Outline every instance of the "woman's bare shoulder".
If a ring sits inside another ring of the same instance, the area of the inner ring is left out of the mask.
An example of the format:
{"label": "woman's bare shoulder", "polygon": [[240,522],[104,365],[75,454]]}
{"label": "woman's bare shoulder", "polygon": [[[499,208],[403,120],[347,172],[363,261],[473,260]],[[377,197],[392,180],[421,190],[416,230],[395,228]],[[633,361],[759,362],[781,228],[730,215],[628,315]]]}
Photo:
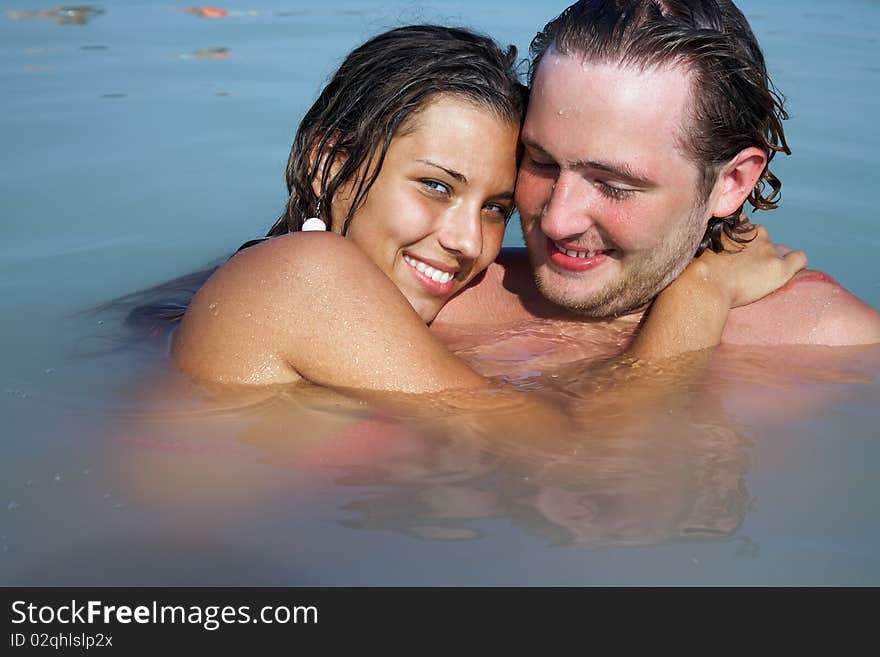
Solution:
{"label": "woman's bare shoulder", "polygon": [[372,265],[351,242],[330,232],[317,233],[295,233],[276,237],[239,252],[216,271],[193,298],[174,339],[172,357],[176,365],[196,379],[225,383],[267,384],[292,382],[302,378],[287,357],[289,351],[298,349],[300,339],[306,339],[312,328],[308,318],[315,304],[329,304],[352,272]]}
{"label": "woman's bare shoulder", "polygon": [[236,384],[278,384],[304,379],[319,385],[364,389],[423,392],[484,385],[483,380],[452,355],[434,337],[394,283],[351,241],[325,232],[278,237],[240,252],[216,272],[195,297],[175,338],[172,354],[175,364],[196,380]]}

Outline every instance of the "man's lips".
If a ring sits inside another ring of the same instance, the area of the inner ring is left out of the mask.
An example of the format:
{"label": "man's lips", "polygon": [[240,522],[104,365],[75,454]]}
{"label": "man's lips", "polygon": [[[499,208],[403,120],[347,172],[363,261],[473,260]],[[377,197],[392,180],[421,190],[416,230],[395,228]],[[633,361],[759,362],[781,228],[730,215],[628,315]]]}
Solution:
{"label": "man's lips", "polygon": [[588,250],[581,247],[563,246],[548,238],[547,243],[547,250],[549,258],[558,268],[569,271],[580,272],[598,267],[607,260],[614,249]]}

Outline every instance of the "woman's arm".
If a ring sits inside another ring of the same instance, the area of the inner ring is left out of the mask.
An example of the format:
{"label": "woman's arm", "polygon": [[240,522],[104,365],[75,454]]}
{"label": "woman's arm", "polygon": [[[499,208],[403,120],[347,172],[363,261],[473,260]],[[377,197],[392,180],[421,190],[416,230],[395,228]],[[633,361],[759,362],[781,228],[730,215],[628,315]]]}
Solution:
{"label": "woman's arm", "polygon": [[[464,388],[487,388],[488,382],[453,355],[434,337],[393,283],[352,242],[330,233],[298,233],[275,238],[239,253],[213,275],[193,300],[173,343],[172,356],[176,365],[199,381],[255,385],[293,382],[302,379],[324,386],[418,393]],[[704,254],[659,296],[627,354],[638,359],[653,359],[712,346],[718,342],[730,307],[756,300],[781,286],[806,263],[802,252],[792,252],[779,259],[762,228],[754,241],[739,253]]]}
{"label": "woman's arm", "polygon": [[751,303],[777,290],[806,266],[806,255],[801,251],[785,251],[782,255],[770,241],[764,228],[756,225],[752,234],[754,238],[738,251],[715,253],[708,250],[688,265],[684,272],[655,299],[626,355],[644,360],[661,358],[718,345],[730,309]]}
{"label": "woman's arm", "polygon": [[[177,366],[198,381],[231,384],[279,384],[305,380],[368,400],[387,412],[425,418],[442,432],[473,436],[504,435],[515,441],[545,432],[560,436],[568,423],[558,406],[536,394],[493,394],[493,385],[452,354],[433,335],[394,284],[350,241],[330,233],[301,233],[278,237],[239,253],[214,274],[194,298],[175,337],[171,355]],[[387,393],[430,393],[447,392],[426,405],[422,397]]]}
{"label": "woman's arm", "polygon": [[350,241],[329,232],[286,234],[242,251],[220,268],[195,296],[175,337],[171,356],[178,367],[197,380],[250,385],[287,383],[303,379],[324,386],[419,393],[459,388],[485,387],[487,382],[454,356],[435,338],[393,283]]}

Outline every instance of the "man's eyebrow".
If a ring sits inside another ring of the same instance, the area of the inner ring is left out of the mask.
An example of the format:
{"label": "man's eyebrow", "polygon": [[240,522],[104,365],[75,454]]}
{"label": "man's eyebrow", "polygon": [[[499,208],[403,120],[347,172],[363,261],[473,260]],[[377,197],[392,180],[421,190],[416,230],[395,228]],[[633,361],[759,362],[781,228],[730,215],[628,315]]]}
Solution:
{"label": "man's eyebrow", "polygon": [[[589,169],[594,169],[609,173],[628,182],[641,187],[654,187],[655,184],[650,177],[645,174],[638,172],[626,163],[614,163],[592,160],[579,160],[568,163],[574,168]],[[537,144],[526,137],[520,138],[525,147],[543,156],[552,158],[553,157]]]}
{"label": "man's eyebrow", "polygon": [[440,169],[445,172],[454,179],[462,183],[468,183],[467,179],[465,175],[459,172],[426,159],[419,159],[415,161]]}
{"label": "man's eyebrow", "polygon": [[591,160],[589,161],[578,161],[573,163],[574,167],[583,168],[595,169],[609,173],[614,176],[641,187],[654,187],[655,183],[647,176],[635,170],[625,163],[609,163]]}

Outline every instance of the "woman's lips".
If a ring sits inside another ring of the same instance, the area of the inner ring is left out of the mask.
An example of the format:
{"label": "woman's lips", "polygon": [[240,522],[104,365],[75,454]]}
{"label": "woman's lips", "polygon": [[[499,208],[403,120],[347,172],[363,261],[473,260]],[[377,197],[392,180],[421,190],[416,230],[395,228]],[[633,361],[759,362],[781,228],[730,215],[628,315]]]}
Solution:
{"label": "woman's lips", "polygon": [[547,250],[549,258],[558,268],[569,271],[580,272],[598,267],[607,260],[613,249],[593,250],[588,250],[581,248],[572,248],[562,247],[548,237],[547,244]]}
{"label": "woman's lips", "polygon": [[452,293],[455,282],[455,272],[447,270],[440,269],[408,254],[403,254],[403,260],[408,266],[414,277],[426,291],[435,296],[446,296]]}

